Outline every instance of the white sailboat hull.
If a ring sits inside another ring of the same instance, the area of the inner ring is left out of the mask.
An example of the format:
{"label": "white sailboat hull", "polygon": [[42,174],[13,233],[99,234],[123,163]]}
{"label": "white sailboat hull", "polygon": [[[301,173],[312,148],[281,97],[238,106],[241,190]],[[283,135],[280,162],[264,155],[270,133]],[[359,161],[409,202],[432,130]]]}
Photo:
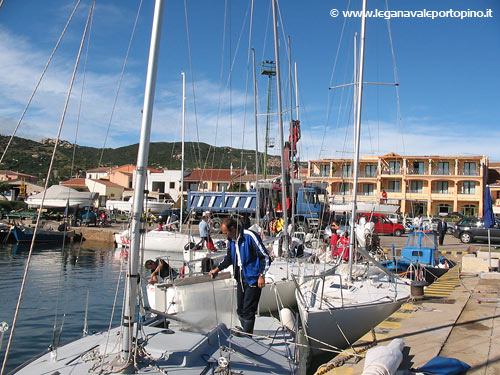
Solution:
{"label": "white sailboat hull", "polygon": [[[155,201],[145,200],[144,203],[144,209],[149,211],[153,213],[159,213],[165,210],[169,209],[173,206],[173,202],[159,202]],[[106,209],[111,211],[115,210],[125,212],[130,212],[132,208],[132,200],[127,201],[109,200],[106,203]]]}
{"label": "white sailboat hull", "polygon": [[[197,242],[201,239],[186,234],[174,231],[165,231],[167,230],[160,231],[156,229],[148,232],[143,236],[143,244],[141,247],[148,251],[155,251],[162,252],[166,254],[175,253],[181,253],[184,251],[184,247],[190,242]],[[129,231],[127,230],[115,235],[115,243],[119,246],[130,246],[130,240]]]}
{"label": "white sailboat hull", "polygon": [[297,290],[297,303],[304,329],[311,345],[313,354],[319,353],[321,349],[345,348],[356,341],[397,310],[410,297],[410,286],[401,282],[391,283],[385,278],[374,278],[354,281],[350,284],[344,283],[341,288],[339,283],[340,275],[326,277],[324,284],[322,278],[317,278],[300,286],[300,294]]}
{"label": "white sailboat hull", "polygon": [[[285,307],[287,308],[296,309],[297,305],[295,294],[296,286],[291,274],[298,280],[308,280],[316,275],[327,274],[333,272],[331,267],[303,262],[288,262],[284,260],[277,260],[271,264],[270,268],[266,276],[266,284],[262,291],[259,303],[258,313],[263,314],[277,311]],[[154,309],[172,314],[181,312],[185,310],[183,306],[191,305],[195,301],[199,301],[200,297],[197,292],[185,293],[185,287],[177,287],[169,283],[164,284],[148,285],[147,290],[147,295],[150,306]],[[231,280],[232,288],[236,288],[235,282]],[[231,274],[233,273],[232,266],[228,270]],[[194,256],[199,252],[193,252]],[[207,293],[212,294],[211,289]]]}

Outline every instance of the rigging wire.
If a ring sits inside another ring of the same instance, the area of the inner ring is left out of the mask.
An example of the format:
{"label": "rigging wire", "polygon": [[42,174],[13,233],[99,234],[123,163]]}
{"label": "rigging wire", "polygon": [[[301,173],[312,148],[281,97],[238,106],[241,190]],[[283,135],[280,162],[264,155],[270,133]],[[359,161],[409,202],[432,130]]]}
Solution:
{"label": "rigging wire", "polygon": [[[123,257],[120,266],[120,270],[115,290],[115,292],[112,309],[109,323],[104,347],[104,351],[102,356],[101,365],[101,371],[102,371],[104,363],[104,359],[105,359],[109,341],[112,324],[116,307],[119,290],[120,284],[122,280],[123,271],[124,269],[125,260]],[[121,335],[118,337],[122,337]]]}
{"label": "rigging wire", "polygon": [[[231,83],[233,71],[236,60],[241,42],[243,38],[243,32],[245,28],[246,19],[248,18],[249,8],[250,10],[250,3],[246,11],[245,16],[243,20],[234,54],[234,57],[232,57],[232,51],[230,51],[230,67],[228,77],[225,88],[226,89],[229,87],[230,102],[232,96],[230,84]],[[219,118],[221,114],[222,108],[221,96],[219,96],[219,103],[217,116],[216,123],[216,136],[217,132],[219,123]],[[232,133],[232,107],[231,102],[230,105],[230,111],[231,131],[231,135]],[[226,154],[222,154],[221,160],[219,164],[221,167],[224,161],[225,155]],[[216,164],[215,163],[215,150],[214,155],[212,161],[212,165]],[[217,137],[215,137],[215,144],[214,149],[217,143]],[[230,141],[232,147],[232,135]],[[206,161],[204,166],[205,168],[207,163]],[[208,155],[207,158],[208,161]]]}
{"label": "rigging wire", "polygon": [[[227,4],[228,0],[225,0],[224,10],[223,25],[223,32],[221,50],[221,64],[219,76],[218,93],[218,104],[216,120],[215,128],[214,141],[214,154],[212,160],[212,166],[214,165],[215,155],[215,148],[217,143],[218,129],[218,124],[221,110],[222,102],[222,85],[224,70],[224,61],[226,33],[227,15]],[[207,163],[209,158],[212,145],[209,145],[209,147],[205,161],[202,168],[206,168]]]}
{"label": "rigging wire", "polygon": [[101,150],[101,154],[98,162],[98,166],[100,166],[102,162],[104,152],[106,143],[108,138],[111,125],[115,111],[124,75],[128,60],[131,47],[135,34],[143,2],[143,0],[141,0],[138,8],[132,31],[126,53],[125,58],[123,63],[118,85],[115,95],[111,113],[109,119],[105,137],[104,138],[103,145]]}
{"label": "rigging wire", "polygon": [[[330,109],[336,93],[331,94],[329,89],[328,91],[327,102],[327,108],[324,131],[321,143],[319,150],[318,159],[321,158],[321,152],[323,148],[326,137],[327,130],[330,117]],[[347,16],[344,20],[342,27],[338,45],[330,78],[330,86],[333,82],[333,78],[335,74],[338,61],[344,33],[347,20]],[[350,9],[351,0],[348,1],[347,9]]]}
{"label": "rigging wire", "polygon": [[186,28],[186,32],[188,51],[189,62],[191,77],[191,82],[193,97],[193,106],[194,112],[196,133],[198,149],[198,156],[196,153],[195,144],[193,143],[192,145],[195,158],[195,163],[201,168],[201,153],[199,132],[197,111],[196,96],[194,80],[194,71],[192,61],[192,57],[190,37],[188,15],[187,2],[188,1],[184,0],[185,20]]}
{"label": "rigging wire", "polygon": [[53,149],[49,168],[47,175],[43,194],[33,234],[33,237],[27,259],[20,290],[8,343],[6,349],[0,374],[3,375],[4,373],[14,334],[21,303],[28,273],[36,236],[40,223],[41,216],[52,169],[54,162],[58,144],[59,144],[60,137],[73,87],[78,67],[89,26],[90,21],[94,8],[95,0],[93,0],[89,12],[82,37],[76,60],[73,71],[72,76],[65,103]]}
{"label": "rigging wire", "polygon": [[[390,21],[391,20],[387,19],[387,27],[388,31],[392,57],[393,61],[393,68],[394,80],[397,85],[396,86],[397,109],[398,123],[400,130],[401,137],[403,150],[403,155],[406,154],[404,138],[404,134],[402,124],[402,118],[400,102],[399,80],[395,55],[391,28]],[[386,1],[386,10],[388,10],[388,4],[387,0]]]}
{"label": "rigging wire", "polygon": [[[240,157],[240,169],[243,169],[243,160],[245,139],[245,135],[247,112],[248,96],[249,84],[250,64],[252,48],[252,42],[253,20],[254,4],[254,0],[252,0],[250,6],[251,10],[250,10],[249,35],[247,57],[246,81],[245,86],[245,96],[244,109],[243,122],[242,143]],[[239,179],[240,189],[241,186],[243,174],[240,174]],[[254,146],[257,148],[257,145]]]}
{"label": "rigging wire", "polygon": [[[70,179],[73,175],[77,143],[79,124],[80,124],[81,112],[83,100],[83,94],[85,86],[86,75],[92,28],[93,20],[93,16],[92,14],[89,27],[89,36],[87,40],[85,58],[79,104],[76,124],[75,135],[73,146],[72,157],[70,171]],[[56,334],[57,319],[59,314],[59,298],[61,293],[57,293],[56,306],[54,313],[54,320],[52,340],[52,344],[51,346],[52,350],[56,350],[59,345],[59,343],[64,323],[64,318],[66,315],[66,309],[68,305],[68,283],[65,283],[62,292],[64,292],[65,303],[63,305],[63,320],[61,324],[59,337],[57,343],[55,342]],[[66,221],[69,216],[69,202],[71,195],[71,190],[68,190],[67,201],[67,210],[64,228],[64,233],[63,242],[61,251],[64,252],[66,243],[66,234],[67,228]],[[58,291],[61,291],[60,284],[61,282],[64,264],[61,262],[58,284]],[[83,236],[83,230],[82,232],[82,237],[80,241],[80,249]],[[90,211],[88,207],[87,212]]]}
{"label": "rigging wire", "polygon": [[20,118],[17,123],[15,128],[4,150],[0,159],[0,163],[2,163],[4,158],[21,123],[28,109],[49,66],[67,30],[79,5],[81,0],[78,0],[74,7],[70,16],[59,37],[55,45],[37,82],[28,101],[25,106]]}

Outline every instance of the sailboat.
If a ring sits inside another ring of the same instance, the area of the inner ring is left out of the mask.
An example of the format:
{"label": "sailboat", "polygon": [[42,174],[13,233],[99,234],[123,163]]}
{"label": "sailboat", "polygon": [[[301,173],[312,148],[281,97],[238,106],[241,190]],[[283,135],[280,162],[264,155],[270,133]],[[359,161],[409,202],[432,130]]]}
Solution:
{"label": "sailboat", "polygon": [[[355,248],[356,235],[355,231],[357,179],[359,166],[359,147],[362,101],[365,33],[366,27],[366,0],[363,0],[359,57],[360,64],[355,75],[356,86],[355,117],[355,140],[353,190],[350,227],[351,231],[349,253],[349,260],[343,272],[338,272],[334,275],[317,278],[304,283],[296,291],[297,303],[305,332],[313,348],[312,352],[317,354],[322,349],[341,349],[349,346],[399,308],[410,297],[410,285],[389,272],[379,263],[360,245],[356,250],[377,267],[359,264],[353,265],[353,256]],[[363,232],[365,228],[359,228]]]}
{"label": "sailboat", "polygon": [[[169,374],[239,373],[252,374],[272,373],[281,374],[294,374],[296,370],[295,347],[291,333],[273,318],[256,319],[255,336],[238,336],[215,316],[215,327],[209,321],[208,328],[203,324],[207,306],[197,311],[201,318],[191,323],[179,316],[173,316],[159,312],[152,319],[144,320],[144,307],[137,303],[139,294],[139,264],[140,234],[146,172],[152,116],[164,0],[156,0],[152,32],[137,165],[137,177],[134,192],[134,202],[131,227],[131,240],[126,287],[126,297],[122,314],[122,324],[118,327],[79,339],[57,348],[53,348],[15,369],[12,374],[54,374],[123,373],[146,374],[156,373]],[[221,294],[229,300],[232,295],[225,287],[226,280],[215,280],[205,285],[214,292],[209,300],[213,306],[220,302],[223,307],[235,310],[233,304],[218,299]],[[233,291],[234,287],[228,283],[229,291]]]}

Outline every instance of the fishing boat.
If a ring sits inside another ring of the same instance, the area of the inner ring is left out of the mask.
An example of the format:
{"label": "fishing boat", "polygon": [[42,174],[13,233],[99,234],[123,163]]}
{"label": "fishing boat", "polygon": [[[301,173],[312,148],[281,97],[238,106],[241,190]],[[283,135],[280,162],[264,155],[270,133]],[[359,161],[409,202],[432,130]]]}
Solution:
{"label": "fishing boat", "polygon": [[425,281],[430,284],[443,275],[451,268],[455,266],[455,263],[445,257],[438,255],[437,240],[437,235],[432,231],[413,231],[408,234],[406,246],[402,248],[400,257],[393,256],[393,259],[381,263],[382,265],[391,271],[416,281]]}
{"label": "fishing boat", "polygon": [[33,240],[37,243],[54,243],[61,244],[64,240],[68,241],[75,237],[75,231],[59,231],[48,229],[38,229],[34,238],[35,229],[31,227],[19,226],[15,226],[11,232],[15,239],[19,243],[31,243]]}
{"label": "fishing boat", "polygon": [[[159,48],[164,5],[164,0],[156,0],[152,33],[137,164],[137,177],[135,183],[131,227],[131,238],[124,306],[122,313],[122,323],[119,327],[81,338],[65,345],[51,349],[14,370],[13,374],[66,374],[111,373],[115,372],[141,374],[162,373],[191,374],[230,373],[260,374],[264,373],[295,374],[297,369],[293,335],[275,318],[257,318],[254,335],[242,335],[219,321],[217,310],[235,311],[234,283],[232,279],[210,281],[204,284],[207,290],[212,290],[212,294],[202,293],[212,304],[207,305],[204,300],[191,299],[199,303],[199,309],[188,309],[186,314],[197,314],[195,324],[178,314],[174,316],[149,309],[140,303],[139,292],[139,265],[144,190],[145,184]],[[215,326],[207,317],[210,313],[207,308],[215,305]],[[145,310],[155,314],[150,319],[143,319]],[[9,348],[14,331],[13,327],[9,340]],[[274,15],[276,5],[273,0]],[[4,365],[8,357],[7,349]]]}
{"label": "fishing boat", "polygon": [[[357,206],[357,189],[359,166],[359,151],[361,120],[366,20],[366,0],[363,0],[359,55],[359,66],[354,69],[355,85],[355,109],[353,179],[353,189],[351,207],[350,238],[348,263],[343,272],[339,269],[335,275],[319,277],[301,284],[296,292],[298,307],[304,330],[312,348],[312,353],[317,354],[322,350],[341,349],[349,346],[399,308],[410,296],[410,285],[392,274],[373,258],[363,246],[367,244],[356,244],[356,230],[363,232],[365,228],[360,228],[355,221]],[[353,265],[355,252],[371,263],[367,265]]]}

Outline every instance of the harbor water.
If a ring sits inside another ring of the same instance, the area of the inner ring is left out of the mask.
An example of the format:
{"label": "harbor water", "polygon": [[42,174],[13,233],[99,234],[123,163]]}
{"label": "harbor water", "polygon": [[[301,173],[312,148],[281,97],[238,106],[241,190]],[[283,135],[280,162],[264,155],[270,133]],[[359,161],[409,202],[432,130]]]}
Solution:
{"label": "harbor water", "polygon": [[[61,344],[82,336],[84,326],[87,295],[88,295],[88,332],[104,330],[109,326],[115,294],[118,289],[117,303],[113,319],[113,325],[120,321],[123,290],[123,282],[126,272],[125,262],[122,262],[120,250],[114,250],[110,244],[100,244],[94,249],[85,248],[85,242],[81,248],[75,244],[64,248],[36,246],[33,252],[17,323],[7,364],[7,373],[27,360],[47,349],[50,345]],[[8,245],[2,244],[0,248],[0,321],[9,324],[9,329],[4,335],[0,355],[2,362],[4,357],[18,298],[25,266],[30,246]],[[118,288],[117,283],[121,280]]]}

